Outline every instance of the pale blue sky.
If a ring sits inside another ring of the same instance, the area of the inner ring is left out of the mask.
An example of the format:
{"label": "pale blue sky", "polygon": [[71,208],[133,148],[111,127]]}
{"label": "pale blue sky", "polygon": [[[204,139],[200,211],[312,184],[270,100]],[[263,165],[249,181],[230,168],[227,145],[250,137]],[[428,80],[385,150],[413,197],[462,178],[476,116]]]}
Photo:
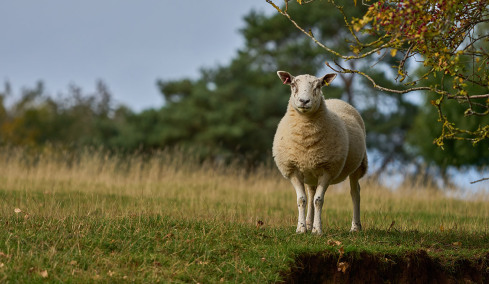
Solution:
{"label": "pale blue sky", "polygon": [[276,12],[265,0],[235,1],[224,0],[202,1],[193,0],[181,1],[155,0],[131,1],[127,0],[81,1],[51,0],[18,0],[0,2],[0,35],[0,84],[8,80],[17,94],[23,86],[33,86],[39,80],[44,81],[48,94],[67,93],[68,85],[72,83],[82,87],[85,93],[93,92],[96,80],[101,79],[107,83],[117,103],[123,103],[137,111],[147,108],[160,108],[163,101],[156,87],[156,79],[176,79],[184,77],[197,78],[200,67],[209,67],[228,63],[243,42],[238,30],[244,26],[243,16],[253,9],[270,13]]}

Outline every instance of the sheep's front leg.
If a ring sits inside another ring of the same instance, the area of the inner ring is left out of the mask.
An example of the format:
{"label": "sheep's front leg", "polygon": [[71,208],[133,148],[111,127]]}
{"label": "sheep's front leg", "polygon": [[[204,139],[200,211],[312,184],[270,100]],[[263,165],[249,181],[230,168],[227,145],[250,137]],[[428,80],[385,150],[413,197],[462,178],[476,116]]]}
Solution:
{"label": "sheep's front leg", "polygon": [[313,226],[314,212],[314,204],[313,206],[314,195],[316,190],[316,186],[306,185],[304,186],[306,187],[307,195],[307,206],[306,225],[307,231],[311,231]]}
{"label": "sheep's front leg", "polygon": [[318,181],[318,185],[314,196],[314,220],[313,224],[312,233],[315,234],[321,235],[322,233],[322,225],[321,214],[322,208],[324,201],[324,195],[329,185],[329,177],[327,174],[323,174],[319,179]]}
{"label": "sheep's front leg", "polygon": [[352,225],[350,231],[351,232],[361,231],[362,230],[362,226],[360,220],[360,186],[357,179],[352,179],[350,176],[350,192],[352,200],[353,206],[353,212]]}
{"label": "sheep's front leg", "polygon": [[298,223],[296,232],[299,233],[305,233],[306,231],[306,219],[305,215],[306,197],[306,193],[305,195],[303,180],[297,174],[293,174],[290,180],[293,186],[296,191],[297,196],[298,216]]}

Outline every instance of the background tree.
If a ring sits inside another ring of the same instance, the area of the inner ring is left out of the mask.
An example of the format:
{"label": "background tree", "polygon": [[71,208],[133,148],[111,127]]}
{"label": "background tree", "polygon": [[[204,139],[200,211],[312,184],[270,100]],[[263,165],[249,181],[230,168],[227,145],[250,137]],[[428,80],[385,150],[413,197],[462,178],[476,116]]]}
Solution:
{"label": "background tree", "polygon": [[[57,100],[45,92],[42,82],[37,83],[34,88],[25,88],[21,91],[20,98],[7,108],[0,103],[0,143],[17,146],[39,147],[49,144],[71,147],[76,147],[92,145],[101,146],[117,146],[116,140],[122,127],[121,118],[121,113],[127,114],[124,107],[119,107],[116,111],[112,110],[111,94],[105,84],[99,81],[94,94],[84,94],[79,87],[71,86],[67,94],[60,95]],[[0,101],[10,93],[10,85],[7,83]]]}
{"label": "background tree", "polygon": [[[460,169],[466,169],[470,167],[476,167],[480,168],[487,165],[487,158],[489,155],[489,141],[483,140],[476,143],[467,143],[467,141],[458,139],[452,139],[444,141],[443,148],[436,147],[430,139],[426,139],[426,137],[432,137],[433,139],[442,135],[442,130],[437,123],[429,123],[437,120],[439,115],[433,108],[433,101],[439,98],[432,94],[426,94],[423,99],[423,103],[419,112],[409,133],[408,141],[416,155],[423,157],[428,167],[439,169],[439,173],[445,181],[449,181],[448,170],[451,166]],[[449,100],[441,106],[444,115],[452,121],[457,121],[459,126],[463,129],[477,129],[482,125],[489,125],[489,116],[464,116],[467,106],[454,100]],[[440,74],[437,78],[431,79],[439,82],[428,82],[431,84],[438,84],[446,89],[450,89],[453,84],[450,79],[441,79],[444,77]],[[475,84],[469,84],[466,89],[470,93],[479,93],[484,91],[484,88]],[[478,109],[480,106],[476,104],[471,107]]]}
{"label": "background tree", "polygon": [[[436,159],[427,150],[426,145],[413,143],[416,154],[425,153],[428,162],[434,162],[444,168],[449,160],[456,166],[471,164],[480,164],[480,160],[488,150],[489,126],[486,119],[480,119],[489,114],[488,86],[489,76],[487,44],[489,37],[486,26],[489,21],[488,1],[434,0],[381,0],[370,5],[368,0],[362,2],[357,6],[357,0],[351,2],[360,9],[369,8],[362,16],[357,18],[333,0],[327,1],[335,6],[337,13],[345,17],[344,26],[350,31],[345,37],[346,42],[351,42],[349,51],[340,50],[316,37],[310,30],[299,23],[289,11],[290,7],[287,0],[285,7],[281,8],[271,1],[267,0],[279,13],[287,18],[299,30],[335,57],[334,64],[326,63],[329,67],[340,73],[361,75],[365,79],[376,89],[402,95],[414,91],[427,91],[438,96],[429,101],[436,109],[438,120],[441,124],[438,131],[429,131],[430,134],[437,132],[436,144],[444,149],[460,143],[447,142],[447,139],[468,141],[475,145],[479,144],[477,149],[472,149],[472,155],[465,155],[463,159],[452,151],[448,152],[453,158]],[[395,64],[390,65],[397,75],[392,77],[390,86],[375,77],[376,70],[386,70],[378,66],[374,69],[367,70],[354,67],[369,59],[373,59],[381,64],[395,59]],[[409,68],[409,62],[422,63],[423,72],[419,72],[419,68]],[[430,118],[424,110],[417,120],[419,125],[423,118]],[[299,4],[310,4],[318,1],[305,1],[297,0]],[[344,62],[358,62],[348,66]],[[434,120],[423,122],[430,124]]]}

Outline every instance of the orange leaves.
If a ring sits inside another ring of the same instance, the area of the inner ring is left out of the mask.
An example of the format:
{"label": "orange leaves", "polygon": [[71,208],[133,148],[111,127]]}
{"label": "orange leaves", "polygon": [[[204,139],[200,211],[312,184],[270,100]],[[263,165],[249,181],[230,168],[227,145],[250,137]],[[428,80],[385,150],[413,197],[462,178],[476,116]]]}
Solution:
{"label": "orange leaves", "polygon": [[455,247],[461,247],[462,245],[463,244],[459,241],[455,242],[454,242],[451,244]]}
{"label": "orange leaves", "polygon": [[48,271],[47,270],[43,270],[39,272],[40,276],[43,278],[48,278]]}
{"label": "orange leaves", "polygon": [[342,247],[338,249],[339,254],[340,252],[339,260],[342,258],[345,252],[344,247]]}
{"label": "orange leaves", "polygon": [[337,268],[339,272],[345,273],[346,271],[350,266],[348,262],[340,262],[337,264]]}
{"label": "orange leaves", "polygon": [[[340,272],[345,273],[350,266],[350,264],[349,263],[345,261],[341,261],[345,253],[344,247],[342,247],[338,249],[339,254],[340,253],[337,264],[337,270]],[[341,242],[340,243],[341,245]]]}
{"label": "orange leaves", "polygon": [[9,259],[13,256],[10,254],[6,254],[0,251],[0,257],[3,258]]}
{"label": "orange leaves", "polygon": [[260,220],[258,220],[256,224],[256,228],[259,229],[263,228],[264,224],[264,222]]}
{"label": "orange leaves", "polygon": [[343,243],[341,242],[336,240],[328,239],[327,244],[330,246],[339,246]]}
{"label": "orange leaves", "polygon": [[43,278],[48,278],[49,276],[49,274],[47,270],[45,269],[43,270],[37,267],[30,267],[28,271],[29,274],[33,273],[37,274]]}

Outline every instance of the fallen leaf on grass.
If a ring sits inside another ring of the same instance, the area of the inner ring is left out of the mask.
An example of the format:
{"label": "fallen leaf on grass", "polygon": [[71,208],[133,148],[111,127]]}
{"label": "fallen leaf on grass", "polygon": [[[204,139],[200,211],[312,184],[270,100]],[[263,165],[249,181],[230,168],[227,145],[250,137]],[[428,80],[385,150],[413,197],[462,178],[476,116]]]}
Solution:
{"label": "fallen leaf on grass", "polygon": [[153,266],[158,267],[162,267],[162,264],[158,261],[155,260],[153,263]]}
{"label": "fallen leaf on grass", "polygon": [[70,260],[70,265],[76,265],[77,263],[77,261],[76,260],[72,260],[71,262]]}
{"label": "fallen leaf on grass", "polygon": [[47,270],[42,270],[44,271],[40,271],[40,274],[42,278],[47,278],[48,277],[48,273]]}
{"label": "fallen leaf on grass", "polygon": [[0,263],[0,268],[3,268],[5,266],[4,263]]}
{"label": "fallen leaf on grass", "polygon": [[264,222],[260,220],[258,220],[256,226],[257,229],[261,228],[264,224]]}
{"label": "fallen leaf on grass", "polygon": [[455,242],[451,244],[454,246],[459,247],[463,246],[462,245],[462,243],[460,242]]}
{"label": "fallen leaf on grass", "polygon": [[9,259],[7,258],[11,258],[11,255],[7,254],[4,253],[0,251],[0,257],[3,257]]}
{"label": "fallen leaf on grass", "polygon": [[337,268],[339,272],[341,271],[343,273],[347,272],[346,271],[349,267],[350,266],[349,263],[345,262],[340,262],[339,264],[338,262]]}
{"label": "fallen leaf on grass", "polygon": [[442,225],[440,225],[440,231],[443,232],[444,232],[444,226]]}
{"label": "fallen leaf on grass", "polygon": [[173,233],[169,233],[163,237],[163,241],[165,239],[170,239],[175,235]]}
{"label": "fallen leaf on grass", "polygon": [[343,243],[340,241],[329,239],[327,242],[328,245],[333,246],[339,246]]}
{"label": "fallen leaf on grass", "polygon": [[195,262],[199,265],[206,265],[210,262],[206,261],[201,261],[199,260]]}
{"label": "fallen leaf on grass", "polygon": [[19,208],[15,208],[14,211],[17,215],[18,214],[22,212],[23,211]]}

